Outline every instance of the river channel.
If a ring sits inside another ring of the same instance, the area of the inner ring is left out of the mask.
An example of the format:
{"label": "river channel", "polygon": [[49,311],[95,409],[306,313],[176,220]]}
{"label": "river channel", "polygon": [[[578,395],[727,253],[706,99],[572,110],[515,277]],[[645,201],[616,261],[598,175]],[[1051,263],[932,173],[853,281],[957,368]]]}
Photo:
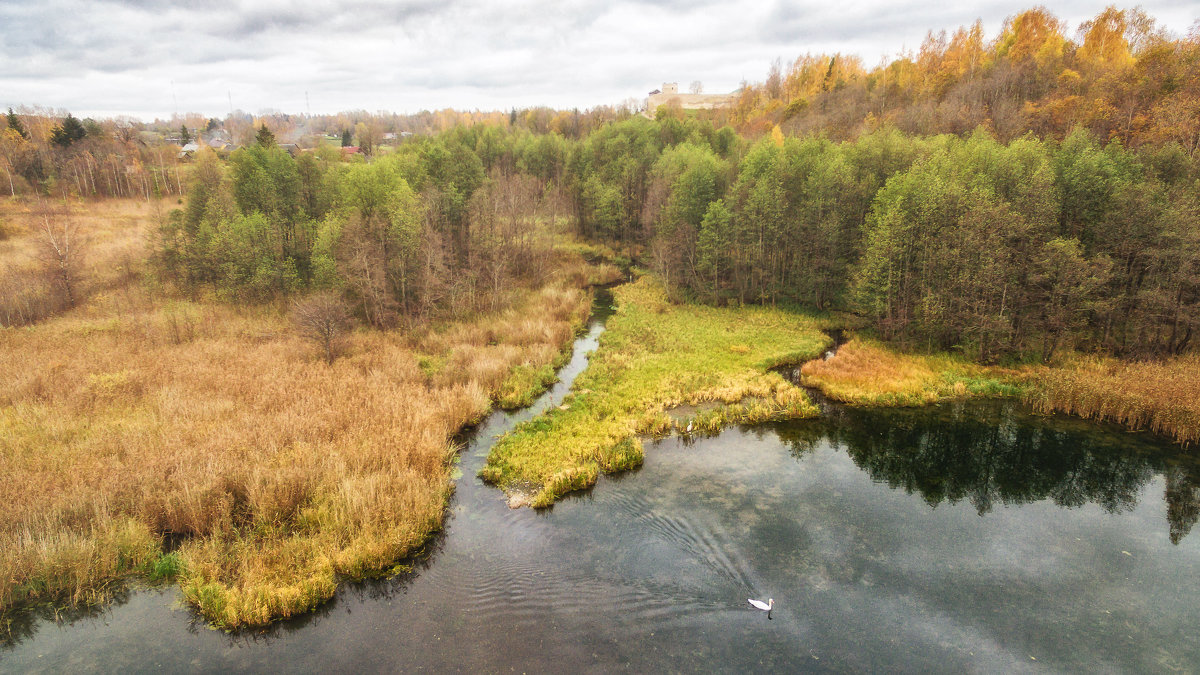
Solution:
{"label": "river channel", "polygon": [[[1200,661],[1200,534],[1191,531],[1200,515],[1200,465],[1186,451],[1154,437],[1071,419],[1030,415],[1014,403],[965,403],[906,410],[830,408],[821,419],[730,429],[712,437],[672,438],[646,444],[646,462],[640,470],[608,478],[544,511],[507,508],[503,494],[475,478],[496,436],[562,400],[596,344],[612,297],[600,293],[597,312],[553,389],[525,411],[493,414],[466,436],[459,479],[445,527],[408,575],[344,587],[314,614],[257,632],[228,634],[210,629],[181,604],[175,587],[130,590],[98,612],[55,621],[38,617],[19,627],[16,642],[0,648],[0,671],[25,672],[592,672],[900,671],[905,672],[1195,672]],[[746,598],[775,599],[770,616],[749,606]]]}

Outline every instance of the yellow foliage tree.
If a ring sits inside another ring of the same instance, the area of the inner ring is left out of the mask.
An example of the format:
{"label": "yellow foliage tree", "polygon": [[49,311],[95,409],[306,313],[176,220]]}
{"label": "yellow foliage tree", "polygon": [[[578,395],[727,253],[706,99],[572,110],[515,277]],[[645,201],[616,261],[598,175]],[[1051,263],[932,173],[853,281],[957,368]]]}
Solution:
{"label": "yellow foliage tree", "polygon": [[776,146],[781,147],[784,145],[784,136],[778,124],[773,126],[771,133],[771,137]]}

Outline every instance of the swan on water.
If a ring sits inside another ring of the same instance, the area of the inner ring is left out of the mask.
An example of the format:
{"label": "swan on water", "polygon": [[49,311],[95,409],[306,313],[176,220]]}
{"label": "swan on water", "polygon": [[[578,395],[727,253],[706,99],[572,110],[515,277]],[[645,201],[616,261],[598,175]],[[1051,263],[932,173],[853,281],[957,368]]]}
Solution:
{"label": "swan on water", "polygon": [[771,611],[773,607],[773,598],[770,598],[768,602],[764,603],[759,600],[752,599],[748,599],[748,602],[754,607],[764,611]]}

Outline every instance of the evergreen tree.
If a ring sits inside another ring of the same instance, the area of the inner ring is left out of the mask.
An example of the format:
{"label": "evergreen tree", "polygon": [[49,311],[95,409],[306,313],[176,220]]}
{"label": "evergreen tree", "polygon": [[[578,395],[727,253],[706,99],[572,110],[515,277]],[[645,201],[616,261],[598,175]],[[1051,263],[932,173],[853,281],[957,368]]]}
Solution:
{"label": "evergreen tree", "polygon": [[29,133],[25,130],[21,121],[15,114],[11,107],[8,109],[7,120],[8,127],[12,129],[24,139],[29,140]]}
{"label": "evergreen tree", "polygon": [[69,146],[75,142],[82,139],[86,136],[86,130],[81,122],[71,114],[68,115],[59,126],[55,127],[51,134],[51,142],[64,148]]}
{"label": "evergreen tree", "polygon": [[353,141],[351,132],[349,129],[345,129],[342,134],[341,139],[341,147],[350,147],[353,145]]}
{"label": "evergreen tree", "polygon": [[85,136],[95,139],[102,139],[106,137],[107,133],[103,125],[94,119],[89,117],[82,120],[82,124],[85,130]]}
{"label": "evergreen tree", "polygon": [[185,145],[191,142],[192,138],[190,133],[186,126],[186,124],[182,124],[180,130],[181,134],[180,135],[181,144]]}
{"label": "evergreen tree", "polygon": [[274,135],[267,127],[264,122],[256,134],[256,143],[260,146],[266,148],[272,147],[277,143]]}

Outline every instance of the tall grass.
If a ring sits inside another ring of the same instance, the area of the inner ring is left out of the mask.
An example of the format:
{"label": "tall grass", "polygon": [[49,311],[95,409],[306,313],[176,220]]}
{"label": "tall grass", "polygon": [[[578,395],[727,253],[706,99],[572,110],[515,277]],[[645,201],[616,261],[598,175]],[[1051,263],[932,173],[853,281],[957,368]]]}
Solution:
{"label": "tall grass", "polygon": [[1023,388],[1017,371],[976,365],[959,358],[944,354],[932,355],[901,354],[877,342],[855,337],[844,344],[831,359],[807,362],[802,368],[803,384],[816,387],[832,399],[862,405],[902,406],[921,405],[949,398],[988,396],[1014,396]]}
{"label": "tall grass", "polygon": [[41,210],[47,210],[52,223],[62,219],[86,218],[85,237],[79,243],[82,247],[82,294],[111,292],[124,287],[139,273],[144,255],[144,223],[152,219],[159,206],[141,201],[113,200],[97,202],[60,202],[38,205],[22,200],[0,200],[0,222],[4,223],[9,236],[0,239],[0,327],[31,325],[67,310],[65,300],[44,275],[39,262]]}
{"label": "tall grass", "polygon": [[1034,376],[1036,386],[1030,389],[1025,399],[1036,409],[1044,413],[1061,412],[1093,419],[1114,421],[1135,430],[1146,429],[1167,435],[1184,444],[1200,441],[1200,356],[1190,355],[1161,362],[1123,362],[1113,359],[1090,357],[1069,361],[1061,367],[1041,369]]}
{"label": "tall grass", "polygon": [[1200,357],[1192,354],[1162,362],[1125,362],[1111,358],[1073,356],[1052,367],[1010,369],[980,366],[949,355],[920,355],[899,353],[878,342],[856,338],[843,345],[831,360],[811,361],[802,367],[803,383],[820,388],[828,397],[851,404],[896,406],[921,405],[951,398],[986,397],[1019,397],[1040,413],[1065,413],[1091,419],[1113,421],[1134,430],[1146,429],[1169,436],[1184,445],[1200,440]]}
{"label": "tall grass", "polygon": [[624,248],[618,251],[607,245],[596,243],[587,243],[562,236],[553,248],[554,254],[561,260],[557,266],[556,277],[566,285],[574,287],[605,285],[617,282],[625,278],[625,271],[632,266],[632,259],[641,248]]}
{"label": "tall grass", "polygon": [[619,471],[640,465],[643,455],[639,436],[662,434],[687,425],[685,419],[672,420],[667,410],[706,403],[719,404],[699,420],[690,417],[694,429],[714,430],[725,424],[809,416],[817,413],[805,394],[768,368],[784,363],[797,363],[819,353],[829,343],[814,321],[801,315],[768,308],[733,309],[670,304],[659,282],[648,276],[614,290],[617,309],[585,371],[579,376],[563,405],[521,425],[495,445],[480,476],[508,490],[514,502],[547,507],[564,494],[593,484],[601,472]]}
{"label": "tall grass", "polygon": [[[517,293],[513,306],[504,312],[436,326],[416,335],[360,330],[350,337],[346,356],[328,365],[292,331],[282,307],[238,308],[206,301],[186,302],[161,297],[103,267],[119,265],[128,247],[105,244],[108,233],[125,243],[142,241],[153,219],[149,210],[125,222],[126,232],[104,217],[85,220],[97,242],[97,291],[80,307],[30,327],[0,331],[0,575],[0,611],[34,601],[92,602],[103,598],[106,587],[125,574],[177,575],[186,599],[219,627],[256,625],[309,610],[332,594],[339,580],[385,573],[441,526],[450,485],[451,438],[460,428],[484,415],[515,368],[539,369],[559,358],[590,309],[587,292],[560,286]],[[163,563],[162,542],[166,534],[184,537],[174,560]],[[441,363],[441,368],[422,367],[423,359]],[[126,205],[98,206],[124,212]]]}

